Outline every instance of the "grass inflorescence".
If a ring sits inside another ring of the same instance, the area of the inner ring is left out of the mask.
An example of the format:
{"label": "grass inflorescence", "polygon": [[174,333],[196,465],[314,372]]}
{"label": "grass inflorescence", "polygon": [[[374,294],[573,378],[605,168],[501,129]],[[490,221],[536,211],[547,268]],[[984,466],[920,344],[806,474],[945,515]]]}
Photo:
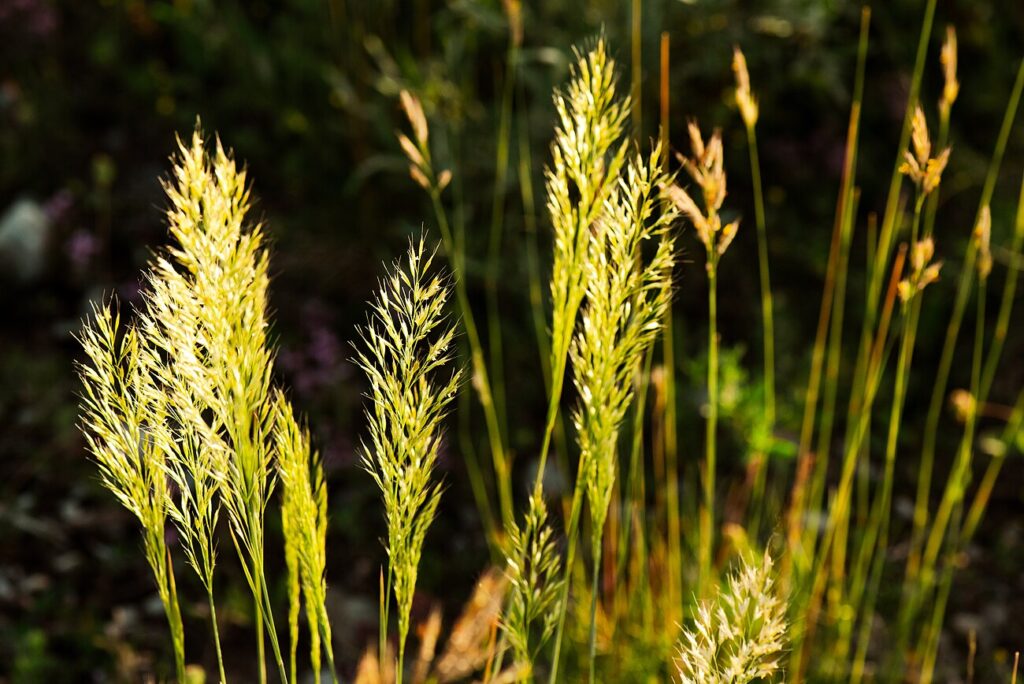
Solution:
{"label": "grass inflorescence", "polygon": [[[755,71],[739,46],[732,52],[733,100],[745,132],[755,228],[744,232],[727,193],[726,133],[687,122],[688,153],[669,154],[668,35],[661,42],[661,122],[656,141],[641,140],[642,42],[634,30],[631,96],[619,94],[618,69],[603,35],[576,53],[568,84],[554,94],[554,136],[543,178],[550,232],[550,278],[544,283],[527,137],[519,128],[528,106],[516,77],[525,28],[519,3],[506,3],[509,60],[501,95],[486,276],[487,330],[481,337],[472,308],[465,242],[448,219],[463,214],[458,163],[442,169],[433,156],[429,102],[404,89],[398,97],[410,132],[397,134],[411,177],[428,195],[441,238],[436,248],[421,235],[382,279],[353,348],[367,382],[362,466],[380,493],[386,532],[380,581],[379,635],[357,670],[359,682],[441,682],[474,677],[484,682],[579,681],[934,681],[956,567],[981,524],[1006,457],[1021,446],[1024,394],[1014,397],[983,442],[989,459],[980,479],[982,428],[996,421],[990,405],[1013,315],[1024,230],[1024,184],[1012,227],[994,209],[995,184],[1024,86],[1024,63],[1009,98],[972,225],[946,228],[941,196],[958,159],[949,134],[956,100],[971,86],[958,80],[956,31],[948,27],[937,61],[944,81],[936,107],[920,96],[937,3],[928,0],[884,209],[862,207],[857,165],[871,12],[863,11],[844,160],[807,377],[777,376],[769,221],[758,149]],[[220,681],[228,680],[215,611],[219,529],[229,534],[251,594],[259,678],[267,680],[265,639],[281,681],[300,681],[300,619],[304,609],[311,671],[338,681],[326,587],[329,531],[326,477],[309,432],[274,379],[267,301],[269,259],[262,226],[250,224],[248,179],[219,142],[210,150],[198,129],[180,149],[166,187],[171,246],[154,258],[145,276],[145,295],[131,322],[123,322],[115,304],[97,306],[82,332],[83,429],[102,482],[141,523],[145,552],[170,626],[177,679],[186,679],[185,636],[167,527],[174,525],[184,557],[207,594]],[[545,399],[527,478],[515,479],[498,288],[514,143],[527,235],[531,309]],[[413,607],[432,524],[444,509],[438,463],[444,450],[465,467],[497,568],[484,573],[463,613],[446,635],[438,609],[417,629]],[[760,364],[746,370],[719,317],[720,296],[734,296],[721,259],[748,240],[759,287]],[[692,363],[699,429],[681,432],[678,357],[672,304],[675,289],[707,285],[706,318],[679,322],[701,343]],[[279,644],[266,561],[267,511],[279,489],[288,602],[287,650]],[[463,384],[473,385],[492,465],[481,469],[466,421],[457,444],[444,440],[446,418]],[[944,311],[949,316],[936,372],[925,368],[923,321]],[[922,372],[933,381],[923,427],[909,425],[908,397]],[[701,252],[706,281],[673,283],[682,249]],[[902,484],[898,464],[909,461],[916,479],[907,524],[896,514]],[[960,349],[969,380],[954,392],[951,425],[943,412]],[[867,252],[862,290],[853,288],[856,238],[863,229]],[[728,480],[736,444],[747,458],[741,483]],[[464,330],[468,383],[464,384],[456,342]],[[958,436],[947,455],[936,435],[941,427]],[[775,458],[791,432],[795,460]],[[751,375],[761,394],[736,400]],[[569,485],[558,492],[546,486],[554,474]],[[965,318],[973,338],[958,345]],[[987,308],[992,290],[999,293],[996,314]],[[753,416],[734,421],[741,403]],[[641,3],[630,14],[639,27]]]}

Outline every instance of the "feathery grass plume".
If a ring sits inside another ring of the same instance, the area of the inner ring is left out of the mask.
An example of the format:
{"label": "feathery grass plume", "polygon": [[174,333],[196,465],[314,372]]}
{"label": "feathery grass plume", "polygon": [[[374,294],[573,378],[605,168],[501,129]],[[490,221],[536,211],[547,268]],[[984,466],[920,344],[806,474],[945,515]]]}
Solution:
{"label": "feathery grass plume", "polygon": [[[640,154],[629,163],[604,204],[604,211],[590,229],[587,259],[585,263],[585,303],[581,322],[570,350],[575,385],[581,400],[572,418],[579,438],[581,480],[576,486],[585,488],[591,512],[592,549],[595,556],[591,617],[591,681],[593,671],[597,586],[605,521],[611,501],[616,468],[619,431],[634,394],[633,379],[647,350],[658,336],[665,311],[671,302],[671,274],[673,266],[673,242],[667,230],[677,214],[661,190],[670,182],[662,169],[660,143],[646,160]],[[650,263],[643,264],[642,249],[648,240],[658,243]]]}
{"label": "feathery grass plume", "polygon": [[288,400],[278,391],[275,400],[276,410],[275,435],[278,471],[283,490],[282,510],[286,555],[289,559],[290,629],[292,636],[292,667],[293,681],[295,673],[294,657],[297,632],[298,596],[299,587],[305,604],[310,636],[310,657],[315,680],[320,682],[321,662],[321,645],[326,654],[332,677],[337,682],[333,657],[331,629],[326,607],[326,583],[324,578],[326,565],[327,498],[322,466],[319,456],[311,451],[308,429],[300,428]]}
{"label": "feathery grass plume", "polygon": [[786,602],[775,587],[772,558],[766,552],[760,564],[744,563],[736,573],[729,578],[726,590],[720,591],[714,602],[703,602],[699,605],[694,626],[685,630],[680,641],[679,664],[679,677],[681,684],[745,684],[752,681],[769,680],[781,671],[780,660],[786,644]]}
{"label": "feathery grass plume", "polygon": [[[554,543],[552,531],[547,521],[547,508],[542,497],[532,495],[523,526],[513,525],[509,532],[506,575],[510,584],[510,597],[502,621],[502,628],[513,650],[516,664],[531,667],[537,654],[554,631],[557,619],[556,607],[563,580],[561,576],[561,560]],[[535,642],[531,642],[531,634],[539,623],[539,635]]]}
{"label": "feathery grass plume", "polygon": [[154,426],[164,424],[166,409],[158,394],[151,391],[152,375],[146,364],[145,341],[134,326],[122,327],[119,314],[112,314],[109,308],[94,306],[92,318],[85,324],[79,338],[86,355],[86,361],[77,368],[83,385],[82,404],[82,429],[89,449],[100,471],[101,481],[142,525],[145,556],[152,570],[171,631],[177,679],[185,682],[184,636],[171,559],[165,540],[165,526],[171,504],[167,481],[164,445],[154,434]]}
{"label": "feathery grass plume", "polygon": [[552,161],[546,172],[547,207],[553,226],[553,266],[550,287],[552,301],[551,352],[552,387],[537,479],[539,488],[558,411],[567,360],[578,313],[586,291],[587,265],[591,229],[605,209],[605,202],[615,190],[617,180],[626,158],[627,141],[621,140],[625,121],[629,111],[629,99],[616,97],[616,63],[608,56],[604,38],[599,36],[594,47],[584,55],[578,53],[570,84],[564,92],[555,92],[554,100],[558,121],[551,149]]}
{"label": "feathery grass plume", "polygon": [[270,397],[272,352],[266,340],[267,318],[268,255],[264,249],[261,225],[248,225],[249,192],[244,174],[218,140],[214,151],[208,154],[198,125],[188,145],[180,141],[172,181],[164,184],[171,206],[167,213],[170,232],[177,244],[155,263],[150,280],[154,290],[147,327],[173,357],[173,381],[180,391],[176,405],[188,407],[191,428],[216,456],[215,472],[220,501],[227,515],[230,532],[254,598],[260,678],[265,681],[263,634],[264,623],[282,679],[287,680],[276,633],[264,571],[264,513],[275,483],[273,468],[273,439],[274,407]]}
{"label": "feathery grass plume", "polygon": [[[399,647],[397,677],[401,683],[406,638],[421,552],[426,531],[434,519],[442,487],[433,476],[442,437],[441,422],[460,382],[461,371],[454,371],[448,379],[439,381],[435,376],[451,359],[454,329],[445,323],[445,306],[451,292],[443,275],[428,275],[435,252],[426,252],[424,238],[417,245],[411,241],[405,263],[398,262],[382,282],[372,303],[370,319],[360,331],[361,344],[357,349],[356,361],[371,382],[368,398],[372,403],[365,411],[369,426],[369,441],[363,445],[363,464],[383,493],[388,532],[388,581],[384,589],[393,588],[398,612]],[[389,600],[383,599],[382,625],[386,626]]]}
{"label": "feathery grass plume", "polygon": [[706,145],[696,121],[691,121],[688,127],[693,157],[689,158],[679,155],[679,160],[701,190],[704,208],[700,207],[687,191],[675,184],[667,186],[667,193],[680,212],[691,221],[706,251],[706,271],[708,276],[709,328],[708,351],[708,414],[706,423],[705,458],[703,465],[703,503],[700,513],[699,569],[701,589],[709,586],[712,561],[715,511],[716,441],[719,394],[718,384],[717,271],[718,262],[736,236],[739,220],[722,225],[719,213],[726,195],[726,181],[721,133],[715,130]]}
{"label": "feathery grass plume", "polygon": [[[591,231],[605,209],[605,202],[615,190],[625,161],[628,141],[622,140],[625,122],[630,110],[629,98],[619,98],[616,93],[617,74],[614,60],[609,57],[604,37],[599,35],[594,46],[584,55],[576,51],[577,62],[572,71],[572,79],[565,91],[555,91],[554,102],[558,120],[551,149],[552,161],[545,171],[546,204],[553,228],[553,266],[550,284],[552,303],[551,341],[549,363],[551,382],[545,427],[533,495],[541,497],[543,478],[564,387],[565,374],[579,311],[585,295]],[[569,579],[574,563],[583,488],[581,478],[577,483],[567,528],[568,543],[552,663],[549,682],[557,681],[562,639],[568,607]]]}

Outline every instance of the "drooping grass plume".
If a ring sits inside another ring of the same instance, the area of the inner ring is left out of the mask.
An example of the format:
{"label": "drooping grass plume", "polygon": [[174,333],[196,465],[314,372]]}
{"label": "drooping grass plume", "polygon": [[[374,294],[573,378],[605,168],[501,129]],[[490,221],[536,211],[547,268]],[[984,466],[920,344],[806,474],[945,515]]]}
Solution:
{"label": "drooping grass plume", "polygon": [[306,612],[310,636],[310,658],[315,680],[320,682],[321,664],[321,650],[325,651],[332,678],[337,681],[333,656],[331,629],[326,607],[326,558],[327,498],[322,466],[318,455],[311,451],[308,430],[299,426],[290,405],[283,395],[278,393],[275,402],[276,407],[275,436],[278,471],[283,491],[282,516],[289,579],[292,676],[294,681],[296,672],[294,663],[297,638],[298,596],[300,588]]}
{"label": "drooping grass plume", "polygon": [[[575,385],[581,401],[573,417],[579,440],[581,480],[576,487],[585,489],[591,514],[592,550],[595,555],[591,618],[591,682],[595,647],[594,617],[604,527],[611,500],[616,475],[619,431],[634,395],[633,377],[660,330],[664,314],[671,300],[672,240],[667,230],[676,216],[675,208],[662,196],[668,180],[661,168],[661,149],[656,146],[648,159],[638,155],[628,165],[604,204],[604,211],[591,228],[585,270],[585,301],[580,324],[570,350]],[[643,263],[642,250],[648,241],[657,245],[649,263]]]}
{"label": "drooping grass plume", "polygon": [[755,681],[770,681],[782,672],[781,658],[787,642],[786,601],[775,584],[772,558],[766,553],[760,563],[749,564],[745,562],[713,601],[704,601],[698,607],[693,626],[685,630],[680,641],[679,664],[679,681],[683,684],[744,684]]}
{"label": "drooping grass plume", "polygon": [[[433,475],[442,440],[441,422],[460,382],[461,371],[454,371],[446,380],[436,378],[451,358],[454,329],[446,324],[445,307],[451,292],[443,276],[429,274],[435,253],[427,251],[422,237],[419,244],[411,243],[404,263],[398,262],[383,281],[371,305],[370,319],[361,330],[356,360],[370,382],[366,412],[370,435],[363,448],[363,464],[382,492],[388,531],[387,591],[393,590],[398,613],[398,655],[397,682],[401,683],[406,638],[422,548],[426,532],[435,517],[442,486]],[[382,635],[386,629],[389,599],[383,598]]]}
{"label": "drooping grass plume", "polygon": [[174,651],[176,676],[180,682],[185,678],[184,635],[171,558],[165,540],[165,527],[171,504],[167,481],[164,445],[154,434],[154,426],[163,424],[167,409],[150,388],[152,381],[151,371],[146,365],[145,343],[134,326],[122,326],[119,315],[111,312],[110,307],[97,307],[79,335],[87,360],[77,368],[83,385],[82,406],[82,428],[88,448],[99,468],[101,481],[138,520],[142,526],[145,556],[151,568],[170,628]]}
{"label": "drooping grass plume", "polygon": [[719,212],[726,196],[726,179],[721,132],[715,130],[706,145],[696,122],[691,122],[688,127],[693,157],[689,158],[680,155],[680,160],[690,176],[700,189],[703,201],[703,210],[685,189],[675,185],[668,186],[668,194],[679,210],[693,225],[706,252],[706,271],[708,278],[709,327],[708,350],[708,413],[706,422],[705,457],[702,468],[703,501],[699,518],[699,580],[702,590],[707,587],[710,579],[714,544],[716,449],[717,422],[719,405],[719,372],[718,367],[719,345],[717,325],[717,280],[718,262],[736,236],[740,221],[735,220],[723,226]]}

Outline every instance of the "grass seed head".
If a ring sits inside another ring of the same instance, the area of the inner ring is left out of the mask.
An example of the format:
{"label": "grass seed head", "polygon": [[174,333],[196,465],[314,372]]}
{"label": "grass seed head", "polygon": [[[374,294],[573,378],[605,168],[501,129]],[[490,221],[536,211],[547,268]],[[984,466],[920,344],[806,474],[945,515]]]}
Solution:
{"label": "grass seed head", "polygon": [[736,45],[734,49],[732,66],[736,80],[736,102],[745,125],[749,128],[753,128],[757,122],[759,111],[757,101],[751,90],[749,74],[745,57],[741,49]]}

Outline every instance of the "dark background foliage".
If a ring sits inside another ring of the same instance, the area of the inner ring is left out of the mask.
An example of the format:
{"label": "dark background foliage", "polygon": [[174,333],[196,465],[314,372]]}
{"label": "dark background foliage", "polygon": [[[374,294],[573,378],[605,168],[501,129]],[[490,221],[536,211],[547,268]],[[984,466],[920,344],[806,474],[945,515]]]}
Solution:
{"label": "dark background foliage", "polygon": [[[377,492],[357,462],[362,388],[347,347],[376,279],[423,225],[436,239],[428,204],[409,178],[393,134],[403,123],[395,100],[404,86],[423,97],[442,165],[451,166],[467,239],[469,286],[481,305],[501,85],[506,73],[507,23],[498,1],[178,0],[0,0],[0,501],[0,682],[137,680],[146,672],[167,673],[167,639],[134,521],[100,488],[76,427],[75,332],[90,303],[115,293],[123,302],[137,302],[140,268],[165,239],[159,180],[167,174],[176,134],[188,134],[198,118],[247,164],[257,200],[255,211],[273,242],[273,291],[278,377],[307,415],[327,464],[331,506],[328,573],[340,660],[348,672],[375,632],[376,590],[383,553]],[[641,141],[656,133],[658,35],[671,34],[671,141],[686,152],[685,118],[724,127],[732,206],[752,218],[745,141],[732,98],[731,49],[738,42],[746,52],[762,112],[760,127],[775,292],[783,420],[794,426],[807,368],[838,185],[861,5],[843,0],[661,0],[644,3]],[[959,28],[961,93],[952,120],[953,161],[944,183],[938,230],[939,252],[952,273],[968,235],[981,182],[1016,67],[1024,54],[1024,5],[1014,0],[941,0],[922,95],[932,113],[939,92],[938,45],[946,22]],[[526,3],[517,102],[531,150],[535,192],[539,195],[552,125],[551,88],[565,81],[573,48],[604,30],[620,62],[625,89],[630,69],[629,2],[550,0]],[[955,664],[971,627],[978,628],[984,659],[998,663],[1024,640],[1013,606],[1021,609],[1021,468],[1008,467],[985,528],[955,589],[946,632]],[[891,171],[924,2],[885,0],[874,6],[861,157],[862,214],[881,209]],[[511,173],[499,280],[507,364],[510,440],[525,479],[542,420],[543,388],[527,302],[523,208]],[[428,538],[417,611],[438,600],[454,612],[489,559],[463,470],[454,447],[443,462],[448,487],[439,521]],[[723,343],[757,351],[760,328],[752,219],[721,267]],[[939,285],[923,320],[906,424],[921,423],[952,290],[950,278]],[[699,365],[705,318],[700,251],[686,234],[677,301],[685,355]],[[244,668],[252,651],[247,603],[229,544],[223,545],[221,590],[229,662]],[[994,244],[1007,241],[1024,160],[1024,126],[1016,126],[994,201]],[[1018,324],[1011,332],[993,400],[1011,402],[1024,381],[1024,335]],[[700,371],[683,379],[683,455],[699,450]],[[202,605],[185,602],[189,659],[208,663]],[[854,274],[863,267],[863,236],[855,244]],[[185,571],[180,572],[185,597],[199,597]],[[482,425],[473,414],[473,438],[483,445]],[[756,354],[739,362],[757,376]],[[546,250],[546,219],[540,215],[542,255]],[[466,400],[459,419],[476,409]]]}

